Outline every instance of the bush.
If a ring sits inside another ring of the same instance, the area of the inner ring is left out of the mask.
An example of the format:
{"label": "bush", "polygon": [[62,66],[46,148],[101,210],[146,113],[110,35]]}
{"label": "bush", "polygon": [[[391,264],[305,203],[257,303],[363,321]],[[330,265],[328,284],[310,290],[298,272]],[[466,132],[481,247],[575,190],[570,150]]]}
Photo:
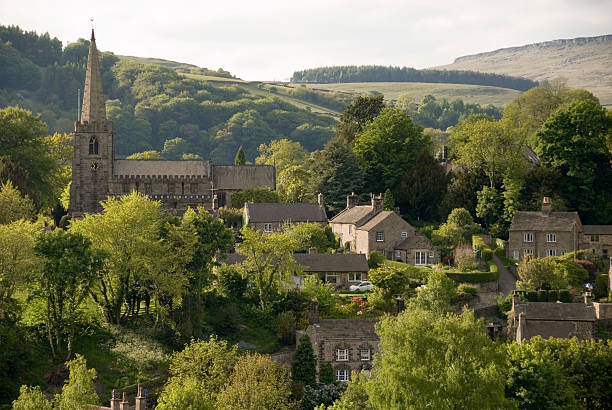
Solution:
{"label": "bush", "polygon": [[380,252],[376,251],[369,253],[368,264],[370,269],[375,269],[381,266],[383,263],[385,259],[384,255]]}
{"label": "bush", "polygon": [[600,274],[596,276],[593,292],[594,297],[598,299],[602,298],[606,298],[608,295],[608,274]]}
{"label": "bush", "polygon": [[464,284],[462,284],[458,286],[457,291],[461,293],[466,293],[474,297],[478,296],[479,292],[477,288],[473,286]]}
{"label": "bush", "polygon": [[569,290],[560,290],[559,295],[559,301],[560,301],[564,303],[571,303],[573,299],[571,295]]}
{"label": "bush", "polygon": [[318,302],[318,307],[320,312],[330,316],[336,312],[337,308],[337,300],[334,296],[333,285],[324,283],[316,275],[309,275],[304,278],[300,292],[309,300],[316,298]]}
{"label": "bush", "polygon": [[545,290],[538,290],[537,293],[537,302],[547,302],[548,300],[548,292]]}
{"label": "bush", "polygon": [[480,283],[492,282],[497,280],[499,275],[498,272],[446,272],[447,276],[457,282]]}
{"label": "bush", "polygon": [[243,278],[237,267],[234,265],[221,265],[216,269],[215,287],[218,293],[226,297],[237,299],[242,297],[247,288],[247,279]]}
{"label": "bush", "polygon": [[588,273],[591,278],[594,278],[596,275],[596,271],[597,271],[596,267],[592,261],[586,260],[577,259],[577,260],[573,261],[578,264],[584,268]]}
{"label": "bush", "polygon": [[493,252],[491,249],[487,248],[483,248],[481,251],[481,259],[486,262],[488,262],[492,260]]}
{"label": "bush", "polygon": [[556,290],[549,290],[548,293],[548,302],[556,302],[558,299],[559,301],[559,292]]}
{"label": "bush", "polygon": [[295,315],[293,311],[286,311],[279,314],[277,318],[277,338],[278,342],[282,345],[293,345],[295,342],[296,320]]}
{"label": "bush", "polygon": [[311,341],[308,335],[303,335],[300,339],[292,364],[291,372],[292,380],[295,381],[300,381],[304,383],[304,386],[314,386],[316,381],[316,359],[312,347]]}
{"label": "bush", "polygon": [[528,291],[526,295],[528,301],[531,302],[537,302],[538,300],[538,293],[535,291]]}

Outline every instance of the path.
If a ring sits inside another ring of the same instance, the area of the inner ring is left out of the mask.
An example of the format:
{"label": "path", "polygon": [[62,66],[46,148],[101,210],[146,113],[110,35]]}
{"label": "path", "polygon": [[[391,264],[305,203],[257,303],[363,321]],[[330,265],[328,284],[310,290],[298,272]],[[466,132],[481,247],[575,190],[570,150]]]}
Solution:
{"label": "path", "polygon": [[494,252],[493,256],[493,260],[495,264],[498,268],[499,274],[499,291],[506,295],[510,294],[515,288],[516,280],[515,276],[505,267],[499,258]]}

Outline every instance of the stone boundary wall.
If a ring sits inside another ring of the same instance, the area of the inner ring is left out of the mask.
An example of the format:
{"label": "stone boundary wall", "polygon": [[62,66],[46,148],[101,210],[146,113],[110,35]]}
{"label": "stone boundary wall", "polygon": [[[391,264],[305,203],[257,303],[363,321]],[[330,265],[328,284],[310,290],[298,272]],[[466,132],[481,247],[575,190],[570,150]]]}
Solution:
{"label": "stone boundary wall", "polygon": [[593,305],[595,309],[596,318],[599,320],[612,319],[612,303],[601,303],[593,302]]}

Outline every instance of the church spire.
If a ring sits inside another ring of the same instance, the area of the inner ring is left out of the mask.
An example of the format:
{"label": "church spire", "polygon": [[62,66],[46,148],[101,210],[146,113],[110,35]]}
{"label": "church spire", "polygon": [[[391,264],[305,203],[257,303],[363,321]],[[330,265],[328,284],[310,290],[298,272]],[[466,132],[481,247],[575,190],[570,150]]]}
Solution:
{"label": "church spire", "polygon": [[106,120],[106,114],[104,96],[102,88],[102,82],[99,64],[98,51],[96,47],[94,32],[93,27],[92,30],[86,74],[81,117],[81,122],[101,121]]}

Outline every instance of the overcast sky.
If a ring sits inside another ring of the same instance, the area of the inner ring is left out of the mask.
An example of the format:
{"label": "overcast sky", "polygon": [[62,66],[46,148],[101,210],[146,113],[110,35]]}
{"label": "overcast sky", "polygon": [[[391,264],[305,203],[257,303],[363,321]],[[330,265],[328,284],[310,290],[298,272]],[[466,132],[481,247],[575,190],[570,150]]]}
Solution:
{"label": "overcast sky", "polygon": [[0,25],[19,25],[22,29],[46,32],[66,43],[75,41],[80,37],[89,38],[90,18],[94,18],[97,43],[99,48],[116,54],[163,58],[215,69],[222,67],[238,77],[249,80],[287,80],[295,70],[320,66],[377,64],[426,68],[450,63],[459,56],[554,39],[594,36],[612,33],[612,0],[447,0],[443,1],[409,0],[286,0],[282,1],[260,0],[142,1],[122,0],[75,1],[69,0],[0,0]]}

